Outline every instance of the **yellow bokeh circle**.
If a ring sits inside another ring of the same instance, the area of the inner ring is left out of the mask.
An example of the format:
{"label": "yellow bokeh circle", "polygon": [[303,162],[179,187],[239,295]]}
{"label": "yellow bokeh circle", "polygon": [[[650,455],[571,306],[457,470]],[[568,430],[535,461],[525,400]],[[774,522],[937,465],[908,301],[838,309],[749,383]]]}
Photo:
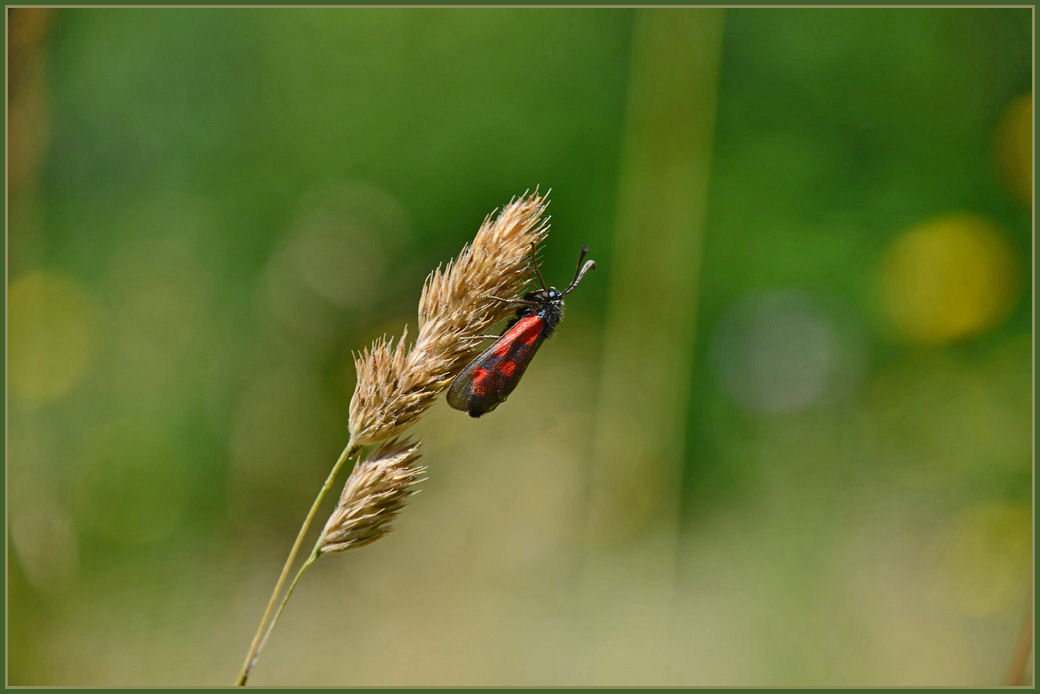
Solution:
{"label": "yellow bokeh circle", "polygon": [[63,396],[81,380],[95,352],[96,326],[96,313],[94,305],[84,289],[71,278],[50,270],[34,270],[21,275],[9,287],[9,371],[13,393],[27,400],[39,402],[53,401]]}
{"label": "yellow bokeh circle", "polygon": [[1032,176],[1032,93],[1027,93],[1016,98],[1005,108],[997,124],[994,139],[994,155],[998,172],[1011,193],[1020,201],[1031,206],[1033,189]]}
{"label": "yellow bokeh circle", "polygon": [[897,237],[884,254],[880,270],[881,296],[884,309],[896,330],[911,340],[934,344],[951,342],[981,334],[1003,322],[1013,309],[1021,289],[1021,271],[1014,247],[1001,229],[984,217],[967,213],[956,213],[932,220],[910,229]]}

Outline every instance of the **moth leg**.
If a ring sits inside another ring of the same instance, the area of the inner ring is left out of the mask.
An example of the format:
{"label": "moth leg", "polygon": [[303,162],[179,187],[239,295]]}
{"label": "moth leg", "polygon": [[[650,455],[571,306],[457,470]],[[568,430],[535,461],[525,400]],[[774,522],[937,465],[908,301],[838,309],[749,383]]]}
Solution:
{"label": "moth leg", "polygon": [[506,299],[489,295],[484,295],[480,298],[486,298],[509,304],[518,304],[536,306],[540,305],[539,302],[522,299]]}

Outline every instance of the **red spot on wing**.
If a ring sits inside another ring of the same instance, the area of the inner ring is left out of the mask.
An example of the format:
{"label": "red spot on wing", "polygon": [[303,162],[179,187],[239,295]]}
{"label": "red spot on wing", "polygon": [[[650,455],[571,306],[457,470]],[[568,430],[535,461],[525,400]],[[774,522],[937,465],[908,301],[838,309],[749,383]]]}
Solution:
{"label": "red spot on wing", "polygon": [[535,315],[526,317],[517,323],[514,327],[516,331],[516,338],[520,340],[523,344],[529,345],[534,343],[541,335],[544,327],[544,320],[539,316]]}
{"label": "red spot on wing", "polygon": [[517,341],[526,345],[533,344],[542,333],[544,320],[539,316],[533,315],[522,318],[501,336],[493,349],[492,354],[496,356],[503,357],[507,355]]}
{"label": "red spot on wing", "polygon": [[473,370],[472,387],[472,391],[475,396],[483,396],[486,392],[486,384],[483,382],[487,379],[489,372],[483,368],[477,368]]}
{"label": "red spot on wing", "polygon": [[512,361],[506,361],[500,365],[499,369],[506,377],[510,377],[515,372],[516,368],[516,363]]}

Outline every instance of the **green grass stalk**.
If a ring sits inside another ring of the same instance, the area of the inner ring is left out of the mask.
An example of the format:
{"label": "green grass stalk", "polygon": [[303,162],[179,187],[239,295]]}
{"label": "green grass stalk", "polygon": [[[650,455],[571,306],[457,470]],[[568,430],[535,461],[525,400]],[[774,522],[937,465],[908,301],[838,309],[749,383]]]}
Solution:
{"label": "green grass stalk", "polygon": [[264,631],[304,540],[322,502],[332,487],[340,471],[347,461],[361,451],[361,446],[351,440],[343,450],[317,495],[300,529],[283,567],[246,656],[236,682],[236,686],[244,686],[264,644],[292,591],[301,574],[316,558],[321,542],[320,538],[312,554],[300,569],[269,628]]}

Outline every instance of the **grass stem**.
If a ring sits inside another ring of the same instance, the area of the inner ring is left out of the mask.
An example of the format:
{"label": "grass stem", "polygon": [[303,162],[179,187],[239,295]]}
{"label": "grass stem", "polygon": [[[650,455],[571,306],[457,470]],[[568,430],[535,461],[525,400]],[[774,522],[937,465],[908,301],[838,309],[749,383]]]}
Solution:
{"label": "grass stem", "polygon": [[284,599],[270,628],[265,629],[300,549],[309,528],[322,502],[332,487],[340,471],[346,462],[360,451],[361,446],[351,440],[343,450],[314,501],[301,527],[283,567],[242,666],[236,685],[244,686],[264,644],[287,601],[301,574],[315,561],[320,545],[320,538],[311,555],[300,569]]}

